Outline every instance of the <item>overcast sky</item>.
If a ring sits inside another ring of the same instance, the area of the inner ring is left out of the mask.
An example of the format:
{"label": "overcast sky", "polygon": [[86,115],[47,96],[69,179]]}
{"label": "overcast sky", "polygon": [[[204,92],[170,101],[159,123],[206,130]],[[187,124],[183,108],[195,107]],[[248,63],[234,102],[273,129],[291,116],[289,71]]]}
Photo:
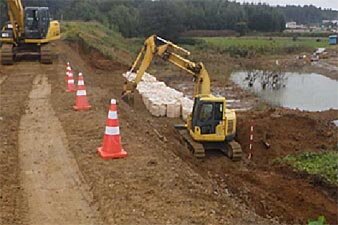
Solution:
{"label": "overcast sky", "polygon": [[330,8],[338,10],[338,0],[236,0],[234,1],[241,2],[249,2],[260,3],[267,3],[271,5],[310,5],[310,4],[314,5],[318,7],[326,8]]}

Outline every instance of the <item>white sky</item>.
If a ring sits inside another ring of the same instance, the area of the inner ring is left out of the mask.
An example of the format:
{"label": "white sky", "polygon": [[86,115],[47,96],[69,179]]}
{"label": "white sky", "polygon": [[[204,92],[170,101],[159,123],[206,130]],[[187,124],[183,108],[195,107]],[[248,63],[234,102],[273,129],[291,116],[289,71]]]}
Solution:
{"label": "white sky", "polygon": [[234,0],[237,2],[245,2],[252,3],[250,2],[259,3],[266,3],[272,5],[303,5],[314,5],[318,7],[326,8],[330,8],[338,10],[338,0]]}

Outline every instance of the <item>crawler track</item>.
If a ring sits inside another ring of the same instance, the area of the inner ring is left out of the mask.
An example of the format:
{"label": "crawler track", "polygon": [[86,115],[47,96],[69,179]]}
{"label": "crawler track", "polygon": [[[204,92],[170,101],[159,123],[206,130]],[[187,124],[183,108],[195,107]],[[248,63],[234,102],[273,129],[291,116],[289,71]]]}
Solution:
{"label": "crawler track", "polygon": [[51,48],[49,44],[44,44],[46,45],[42,45],[40,49],[40,62],[43,64],[51,64],[53,63],[52,58],[52,52]]}
{"label": "crawler track", "polygon": [[1,49],[1,64],[4,65],[12,65],[14,62],[14,58],[13,49],[12,45],[8,44],[3,44],[2,48]]}
{"label": "crawler track", "polygon": [[233,160],[231,161],[240,161],[242,158],[242,151],[241,147],[239,143],[235,141],[233,141],[227,144],[227,146],[228,150],[227,148],[227,156],[231,159]]}
{"label": "crawler track", "polygon": [[203,145],[197,142],[193,141],[189,134],[188,133],[186,129],[180,129],[178,131],[181,137],[181,143],[185,144],[188,148],[193,154],[196,158],[204,158],[205,156],[205,151]]}

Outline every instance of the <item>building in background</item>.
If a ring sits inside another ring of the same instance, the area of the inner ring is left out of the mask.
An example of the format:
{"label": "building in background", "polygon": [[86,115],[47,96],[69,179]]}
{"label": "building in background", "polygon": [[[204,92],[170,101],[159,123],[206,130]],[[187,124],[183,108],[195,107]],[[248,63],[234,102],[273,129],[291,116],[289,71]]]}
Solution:
{"label": "building in background", "polygon": [[336,45],[337,43],[338,35],[330,35],[329,38],[329,44],[332,45]]}

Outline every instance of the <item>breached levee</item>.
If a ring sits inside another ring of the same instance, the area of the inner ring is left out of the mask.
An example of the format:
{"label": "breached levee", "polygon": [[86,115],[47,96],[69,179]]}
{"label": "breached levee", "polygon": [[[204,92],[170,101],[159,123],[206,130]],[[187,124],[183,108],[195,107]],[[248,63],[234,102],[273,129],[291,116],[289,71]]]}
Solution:
{"label": "breached levee", "polygon": [[[185,120],[192,111],[193,105],[193,100],[184,95],[183,93],[169,87],[163,82],[158,81],[155,77],[147,73],[145,73],[137,87],[138,92],[141,94],[144,103],[149,112],[154,116],[159,117],[164,117],[177,118],[181,117]],[[135,73],[128,72],[123,74],[123,75],[127,80],[131,81],[135,79],[136,75]]]}

